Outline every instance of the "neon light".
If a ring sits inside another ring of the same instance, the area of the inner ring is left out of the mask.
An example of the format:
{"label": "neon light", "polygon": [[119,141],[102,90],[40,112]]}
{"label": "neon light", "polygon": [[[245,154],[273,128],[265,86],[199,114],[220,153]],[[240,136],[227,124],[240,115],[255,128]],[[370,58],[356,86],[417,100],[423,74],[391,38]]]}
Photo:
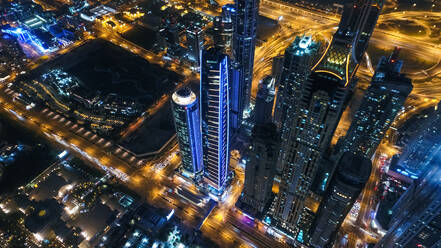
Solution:
{"label": "neon light", "polygon": [[332,42],[334,37],[332,37],[330,42],[329,43],[329,44],[324,53],[317,63],[312,67],[311,71],[315,71],[314,70],[321,62],[326,55],[331,46]]}
{"label": "neon light", "polygon": [[318,70],[314,72],[319,73],[327,73],[332,75],[336,77],[341,80],[343,80],[343,78],[337,74],[333,72],[325,70]]}
{"label": "neon light", "polygon": [[65,157],[68,153],[65,149],[64,151],[59,154],[58,153],[58,158],[61,159]]}
{"label": "neon light", "polygon": [[348,75],[349,77],[349,68],[350,54],[352,53],[348,53],[346,60],[346,77],[345,88],[348,84],[349,80]]}
{"label": "neon light", "polygon": [[171,219],[170,218],[174,215],[175,211],[173,208],[172,210],[166,217],[167,221]]}

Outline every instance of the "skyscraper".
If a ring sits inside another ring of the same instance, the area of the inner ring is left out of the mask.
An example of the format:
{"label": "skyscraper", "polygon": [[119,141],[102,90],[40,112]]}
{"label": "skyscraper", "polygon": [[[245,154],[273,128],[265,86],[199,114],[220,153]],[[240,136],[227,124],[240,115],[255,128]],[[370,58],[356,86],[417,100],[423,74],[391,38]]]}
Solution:
{"label": "skyscraper", "polygon": [[208,50],[202,50],[201,55],[200,95],[202,126],[202,136],[203,156],[205,181],[211,186],[215,193],[220,193],[225,186],[228,173],[229,161],[229,92],[230,85],[229,66],[229,60],[228,56],[215,49]]}
{"label": "skyscraper", "polygon": [[344,6],[343,13],[338,28],[325,52],[313,68],[313,71],[326,74],[338,78],[348,85],[355,74],[366,50],[371,36],[377,21],[383,5],[382,0],[357,0],[353,2],[348,1]]}
{"label": "skyscraper", "polygon": [[235,17],[236,11],[233,4],[227,4],[222,7],[222,12],[220,16],[215,17],[213,24],[214,34],[214,45],[217,47],[222,49],[224,53],[228,55],[232,60],[233,53],[232,48],[233,50],[233,41],[234,25],[233,21]]}
{"label": "skyscraper", "polygon": [[362,102],[353,119],[350,127],[345,137],[338,142],[337,152],[341,153],[345,151],[359,152],[370,158],[374,153],[384,136],[386,131],[390,126],[401,109],[407,97],[410,93],[412,89],[412,85],[411,80],[400,73],[402,65],[402,61],[397,59],[398,53],[398,49],[388,58],[382,57],[372,78],[371,83],[364,96]]}
{"label": "skyscraper", "polygon": [[272,112],[274,103],[275,95],[275,91],[274,87],[275,81],[273,77],[267,76],[260,82],[258,92],[256,98],[254,112],[254,116],[255,124],[264,124],[268,123],[272,121]]}
{"label": "skyscraper", "polygon": [[[303,206],[307,197],[314,196],[310,189],[316,174],[319,162],[324,153],[328,150],[331,140],[342,113],[345,108],[356,82],[354,76],[358,68],[361,58],[356,54],[364,54],[364,51],[357,50],[355,46],[360,42],[359,34],[367,25],[363,18],[370,12],[371,4],[356,2],[345,8],[337,31],[323,54],[316,64],[312,67],[312,71],[308,78],[302,85],[297,99],[299,99],[291,113],[295,113],[286,143],[282,141],[283,145],[279,157],[283,156],[281,166],[282,170],[280,188],[273,215],[281,227],[294,234],[305,233],[304,223],[299,223],[300,216],[309,211]],[[358,8],[363,5],[367,8]]]}
{"label": "skyscraper", "polygon": [[275,167],[275,163],[277,159],[279,140],[276,126],[270,122],[263,124],[256,124],[253,129],[250,144],[250,150],[248,154],[248,162],[246,166],[244,188],[239,202],[246,207],[241,207],[243,210],[255,216],[261,214],[271,198],[272,187],[276,169]]}
{"label": "skyscraper", "polygon": [[274,115],[274,121],[280,130],[281,134],[281,140],[282,144],[280,148],[281,149],[277,163],[277,167],[278,171],[281,171],[283,162],[285,162],[287,153],[286,152],[288,143],[288,139],[290,139],[290,134],[293,129],[294,121],[297,116],[297,105],[299,101],[302,86],[309,76],[311,67],[315,56],[317,56],[318,44],[312,40],[311,36],[305,36],[301,37],[296,37],[294,41],[286,50],[284,56],[282,70],[278,89]]}
{"label": "skyscraper", "polygon": [[241,122],[244,110],[248,109],[250,103],[252,82],[254,61],[255,43],[257,32],[257,26],[259,7],[259,0],[235,0],[235,8],[236,13],[234,23],[233,45],[235,62],[237,62],[238,66],[239,76],[238,80],[239,94],[238,98],[239,102],[238,111],[238,121]]}
{"label": "skyscraper", "polygon": [[199,103],[196,94],[188,88],[184,87],[173,93],[172,98],[172,105],[175,127],[177,135],[180,152],[182,159],[182,165],[184,169],[184,174],[194,178],[200,174],[203,168],[202,153],[202,146],[199,107]]}
{"label": "skyscraper", "polygon": [[317,248],[332,247],[333,242],[340,227],[346,216],[349,212],[364,187],[370,176],[372,166],[370,160],[366,158],[362,155],[345,152],[337,164],[336,171],[332,177],[330,183],[319,208],[316,218],[310,230],[311,239],[310,240],[310,245]]}
{"label": "skyscraper", "polygon": [[194,27],[194,28],[187,30],[186,33],[187,45],[189,49],[189,58],[193,61],[199,63],[200,59],[200,51],[203,47],[204,42],[202,29],[198,28],[199,27]]}
{"label": "skyscraper", "polygon": [[401,172],[413,178],[419,177],[424,170],[429,166],[428,162],[432,160],[437,151],[441,151],[441,103],[438,103],[436,111],[425,120],[420,130],[417,131],[410,139],[408,145],[404,147],[402,154],[399,157],[397,164],[397,169],[401,170]]}
{"label": "skyscraper", "polygon": [[[441,247],[441,185],[440,181],[441,175],[440,151],[433,151],[437,154],[431,158],[430,164],[420,178],[414,182],[404,194],[400,198],[394,206],[392,210],[392,218],[389,229],[384,237],[377,243],[376,248],[399,248],[422,247],[430,248]],[[423,163],[428,161],[419,161]]]}

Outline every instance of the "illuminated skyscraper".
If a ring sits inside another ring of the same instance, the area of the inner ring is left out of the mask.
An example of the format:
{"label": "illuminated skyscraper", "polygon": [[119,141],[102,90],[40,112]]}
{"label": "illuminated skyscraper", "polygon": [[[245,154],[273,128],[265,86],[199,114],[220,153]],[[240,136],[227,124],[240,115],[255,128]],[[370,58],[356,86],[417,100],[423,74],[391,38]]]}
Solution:
{"label": "illuminated skyscraper", "polygon": [[221,48],[225,54],[227,54],[232,60],[233,53],[232,48],[233,50],[233,40],[234,26],[233,19],[234,21],[236,11],[233,4],[227,4],[222,7],[222,11],[221,15],[216,17],[213,23],[214,33],[214,43],[215,47]]}
{"label": "illuminated skyscraper", "polygon": [[215,49],[208,50],[210,51],[202,50],[201,55],[200,95],[202,126],[202,141],[203,151],[204,173],[205,181],[214,189],[215,193],[220,192],[225,186],[228,173],[229,161],[229,90],[230,87],[229,83],[229,60],[228,56]]}
{"label": "illuminated skyscraper", "polygon": [[239,102],[238,115],[240,124],[244,110],[248,109],[250,103],[253,71],[255,47],[255,43],[257,32],[257,26],[259,7],[259,0],[235,0],[235,9],[236,13],[234,23],[233,45],[235,62],[237,62],[239,71],[238,86],[239,93],[238,98]]}
{"label": "illuminated skyscraper", "polygon": [[194,27],[194,28],[187,30],[186,33],[187,45],[189,49],[189,54],[188,54],[191,60],[194,61],[199,62],[200,60],[200,51],[203,47],[204,42],[202,29],[198,28],[199,27]]}
{"label": "illuminated skyscraper", "polygon": [[277,159],[279,140],[276,127],[272,122],[268,122],[265,124],[256,124],[253,129],[250,144],[250,150],[248,154],[248,162],[246,166],[244,188],[239,202],[246,207],[241,207],[244,211],[255,216],[262,213],[262,212],[269,202],[271,196],[273,181],[276,172],[275,163]]}
{"label": "illuminated skyscraper", "polygon": [[182,165],[184,169],[184,173],[194,178],[195,177],[202,172],[203,167],[202,154],[202,147],[199,104],[196,94],[188,88],[184,87],[173,93],[172,98],[172,105],[175,125],[182,161]]}
{"label": "illuminated skyscraper", "polygon": [[[314,194],[310,190],[320,161],[323,155],[328,149],[336,127],[345,108],[356,82],[355,76],[361,57],[356,54],[364,54],[364,51],[358,50],[356,46],[361,42],[360,34],[366,27],[365,17],[374,6],[370,3],[362,4],[358,2],[345,7],[339,27],[323,55],[313,67],[308,79],[302,85],[297,97],[298,101],[293,111],[294,116],[286,143],[282,140],[283,145],[279,156],[283,156],[281,167],[282,173],[280,188],[273,215],[281,227],[294,234],[306,233],[304,223],[299,223],[300,216],[311,210],[305,207],[305,202],[308,197],[314,198]],[[302,242],[301,238],[297,236],[297,241]]]}
{"label": "illuminated skyscraper", "polygon": [[337,164],[336,171],[332,177],[330,183],[319,208],[316,218],[311,228],[310,233],[311,237],[310,241],[310,245],[315,248],[332,247],[333,242],[340,227],[346,216],[349,212],[364,187],[370,176],[372,166],[370,160],[361,155],[355,155],[349,152],[345,152]]}
{"label": "illuminated skyscraper", "polygon": [[429,162],[438,151],[441,151],[441,103],[438,103],[436,111],[425,120],[420,130],[417,131],[411,138],[407,146],[405,146],[401,154],[397,163],[397,168],[393,169],[414,179],[419,177],[424,170],[429,166]]}
{"label": "illuminated skyscraper", "polygon": [[388,129],[401,109],[407,97],[410,93],[412,89],[412,85],[411,80],[400,73],[403,62],[397,59],[398,53],[396,49],[393,54],[388,58],[382,57],[379,63],[370,85],[365,94],[362,102],[353,119],[350,127],[345,137],[339,141],[337,152],[341,153],[345,151],[358,152],[369,158],[373,155]]}
{"label": "illuminated skyscraper", "polygon": [[[376,248],[409,248],[413,247],[432,248],[441,247],[441,164],[439,151],[434,151],[435,155],[430,162],[430,166],[426,167],[426,171],[421,175],[420,179],[414,181],[414,182],[400,198],[392,209],[392,219],[390,223],[389,228],[385,236],[377,243]],[[428,161],[421,161],[420,162],[425,163]]]}
{"label": "illuminated skyscraper", "polygon": [[355,74],[365,52],[382,8],[383,4],[382,0],[357,0],[353,2],[348,1],[345,5],[341,19],[338,28],[325,52],[318,62],[313,68],[313,71],[327,74],[338,78],[348,85]]}
{"label": "illuminated skyscraper", "polygon": [[303,84],[307,79],[310,73],[314,57],[317,56],[318,44],[312,40],[311,36],[306,36],[302,37],[296,37],[294,41],[286,50],[284,56],[282,70],[278,89],[275,109],[274,114],[274,121],[280,130],[281,134],[281,140],[282,144],[277,164],[277,168],[280,172],[282,165],[286,159],[286,152],[288,143],[288,139],[290,139],[290,134],[293,129],[294,121],[297,117],[297,105],[300,99],[301,88]]}

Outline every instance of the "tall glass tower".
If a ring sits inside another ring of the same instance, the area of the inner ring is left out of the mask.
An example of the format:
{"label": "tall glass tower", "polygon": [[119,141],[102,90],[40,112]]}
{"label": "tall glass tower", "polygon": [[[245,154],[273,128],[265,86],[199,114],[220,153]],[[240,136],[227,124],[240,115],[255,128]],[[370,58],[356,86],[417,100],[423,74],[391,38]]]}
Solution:
{"label": "tall glass tower", "polygon": [[290,134],[293,129],[294,121],[297,115],[296,109],[300,96],[301,88],[309,76],[313,61],[317,55],[317,51],[319,47],[318,43],[313,41],[311,36],[305,36],[301,37],[296,37],[294,41],[285,51],[281,71],[280,81],[275,83],[279,85],[278,89],[274,114],[274,121],[280,130],[281,136],[281,143],[278,161],[277,162],[277,170],[280,172],[285,161],[287,153],[286,153],[288,142],[290,138]]}
{"label": "tall glass tower", "polygon": [[372,166],[370,160],[363,155],[346,152],[343,155],[337,165],[336,170],[331,180],[318,211],[317,216],[310,231],[311,236],[310,245],[317,248],[328,247],[332,247],[337,233],[341,225],[364,187],[370,176]]}
{"label": "tall glass tower", "polygon": [[259,0],[235,0],[235,4],[234,27],[233,42],[234,56],[239,70],[238,85],[239,97],[238,95],[239,106],[238,113],[240,123],[242,119],[244,110],[248,109],[250,103],[254,61],[255,43],[257,32],[257,26],[259,6]]}
{"label": "tall glass tower", "polygon": [[189,88],[185,87],[178,90],[172,94],[172,105],[175,127],[177,135],[180,152],[182,159],[182,165],[184,169],[184,174],[192,178],[194,178],[200,174],[203,168],[202,153],[201,127],[200,125],[199,104],[196,94]]}
{"label": "tall glass tower", "polygon": [[[420,179],[416,180],[399,199],[392,209],[392,217],[390,226],[385,236],[377,243],[376,248],[396,248],[425,247],[430,248],[441,247],[441,164],[439,151],[434,151],[435,153],[426,170],[422,175]],[[425,163],[428,161],[419,161]]]}
{"label": "tall glass tower", "polygon": [[316,64],[311,68],[311,73],[298,92],[297,103],[292,110],[293,116],[291,128],[281,150],[281,154],[284,158],[280,166],[282,173],[280,188],[273,215],[281,227],[297,236],[297,241],[302,242],[302,235],[306,230],[307,222],[303,216],[310,212],[311,207],[306,205],[308,198],[315,200],[315,196],[311,190],[312,183],[318,170],[319,162],[328,149],[338,123],[345,108],[356,82],[355,74],[366,46],[358,45],[369,41],[370,34],[362,41],[360,33],[374,27],[378,16],[370,18],[374,23],[366,21],[367,15],[380,12],[370,12],[373,7],[381,9],[381,5],[376,7],[368,0],[351,3],[345,7],[338,29],[325,51]]}
{"label": "tall glass tower", "polygon": [[200,95],[202,124],[202,139],[205,183],[206,181],[216,193],[221,193],[225,186],[228,173],[229,161],[229,135],[229,90],[230,86],[229,65],[229,57],[214,48],[210,50],[202,50],[201,55]]}
{"label": "tall glass tower", "polygon": [[350,127],[344,139],[340,140],[336,149],[338,153],[343,153],[344,151],[359,152],[368,158],[372,157],[377,148],[384,136],[386,132],[403,106],[405,100],[412,90],[412,85],[411,80],[400,73],[402,65],[402,61],[397,59],[398,53],[398,49],[388,58],[382,56],[375,73],[372,78],[371,83],[364,96],[361,104],[354,117]]}

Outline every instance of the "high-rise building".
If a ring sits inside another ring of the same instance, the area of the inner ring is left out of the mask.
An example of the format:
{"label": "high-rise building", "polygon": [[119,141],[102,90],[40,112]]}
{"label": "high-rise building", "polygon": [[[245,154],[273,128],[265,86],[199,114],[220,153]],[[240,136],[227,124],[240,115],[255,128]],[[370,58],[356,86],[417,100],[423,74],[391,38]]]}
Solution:
{"label": "high-rise building", "polygon": [[235,62],[237,62],[239,74],[238,80],[239,94],[238,98],[239,104],[238,114],[239,124],[242,120],[244,110],[248,109],[250,104],[253,73],[255,47],[255,43],[257,32],[257,25],[259,9],[259,0],[235,0],[235,17],[233,22],[234,24],[233,45]]}
{"label": "high-rise building", "polygon": [[441,103],[438,103],[436,111],[425,120],[422,126],[410,139],[408,145],[404,147],[402,154],[399,157],[395,170],[414,179],[419,177],[421,174],[429,165],[428,161],[431,161],[432,157],[436,154],[436,151],[441,151]]}
{"label": "high-rise building", "polygon": [[282,143],[278,161],[277,162],[277,169],[279,173],[282,169],[282,164],[285,162],[287,153],[283,152],[287,150],[288,140],[293,129],[294,121],[297,117],[297,105],[300,99],[301,87],[308,77],[311,69],[314,58],[317,54],[319,43],[314,42],[310,36],[304,36],[302,37],[296,37],[294,41],[285,51],[283,63],[281,70],[280,82],[276,83],[278,87],[276,103],[274,113],[274,121],[280,130]]}
{"label": "high-rise building", "polygon": [[[430,164],[425,172],[421,175],[420,179],[416,180],[400,198],[392,209],[392,219],[390,223],[389,228],[385,236],[377,243],[376,248],[399,248],[422,247],[430,248],[441,247],[441,170],[440,155],[439,151],[432,151],[437,154],[431,158]],[[427,161],[421,161],[423,164]]]}
{"label": "high-rise building", "polygon": [[337,164],[337,167],[326,191],[317,213],[316,218],[310,230],[310,246],[317,248],[332,247],[334,241],[337,233],[342,223],[349,212],[364,187],[370,176],[372,166],[371,161],[362,155],[345,152]]}
{"label": "high-rise building", "polygon": [[254,112],[254,116],[255,124],[264,124],[268,123],[272,121],[272,112],[274,104],[275,95],[275,91],[274,87],[275,81],[273,77],[267,76],[260,82],[258,92],[256,98]]}
{"label": "high-rise building", "polygon": [[348,1],[344,6],[343,13],[338,28],[325,52],[313,68],[313,71],[327,74],[338,78],[348,85],[355,74],[364,54],[382,8],[383,4],[382,0],[357,0],[353,2]]}
{"label": "high-rise building", "polygon": [[400,73],[402,65],[402,61],[397,59],[398,53],[397,48],[389,58],[382,57],[372,78],[371,83],[364,96],[362,102],[353,119],[350,127],[345,137],[339,141],[336,149],[339,154],[345,151],[358,152],[369,158],[373,155],[384,136],[387,130],[393,122],[396,116],[401,109],[407,97],[413,89],[411,80]]}
{"label": "high-rise building", "polygon": [[224,189],[228,174],[230,148],[229,139],[229,90],[230,86],[229,65],[230,62],[228,56],[215,49],[202,50],[200,66],[201,67],[200,84],[200,95],[202,127],[202,141],[203,151],[204,173],[205,182],[209,184],[215,193],[219,193]]}
{"label": "high-rise building", "polygon": [[204,43],[203,33],[202,29],[198,28],[199,27],[194,27],[194,28],[187,30],[186,33],[187,45],[189,49],[189,51],[188,55],[191,60],[196,62],[199,63],[200,59],[200,51],[203,47]]}
{"label": "high-rise building", "polygon": [[214,36],[214,46],[222,49],[224,53],[231,57],[229,58],[233,60],[233,41],[234,25],[233,21],[235,17],[236,11],[234,5],[230,4],[227,4],[222,7],[222,12],[220,16],[215,17],[213,22]]}
{"label": "high-rise building", "polygon": [[[279,157],[283,156],[281,167],[281,180],[279,192],[274,209],[273,216],[282,228],[296,235],[306,231],[305,223],[299,223],[300,217],[304,213],[311,212],[305,206],[305,201],[309,197],[315,197],[311,189],[312,182],[315,178],[319,163],[324,153],[328,151],[330,143],[342,113],[345,108],[356,82],[355,75],[361,59],[357,54],[364,54],[364,51],[357,50],[356,46],[360,41],[360,34],[366,27],[365,17],[373,6],[357,2],[345,8],[337,31],[323,54],[316,64],[312,67],[312,71],[308,78],[302,85],[298,97],[298,102],[292,112],[294,116],[289,134],[283,144]],[[359,8],[363,5],[368,7]]]}
{"label": "high-rise building", "polygon": [[184,169],[184,174],[192,178],[195,178],[202,173],[203,168],[202,153],[202,146],[201,131],[199,107],[199,103],[196,95],[189,87],[185,87],[178,90],[172,94],[172,105],[175,127],[182,160],[182,165]]}
{"label": "high-rise building", "polygon": [[256,124],[253,129],[250,144],[250,150],[248,154],[248,160],[245,171],[245,177],[244,188],[239,203],[246,206],[240,208],[252,215],[257,216],[262,213],[262,212],[269,203],[271,197],[273,181],[275,174],[275,163],[277,159],[279,140],[276,126],[270,122],[263,124]]}

